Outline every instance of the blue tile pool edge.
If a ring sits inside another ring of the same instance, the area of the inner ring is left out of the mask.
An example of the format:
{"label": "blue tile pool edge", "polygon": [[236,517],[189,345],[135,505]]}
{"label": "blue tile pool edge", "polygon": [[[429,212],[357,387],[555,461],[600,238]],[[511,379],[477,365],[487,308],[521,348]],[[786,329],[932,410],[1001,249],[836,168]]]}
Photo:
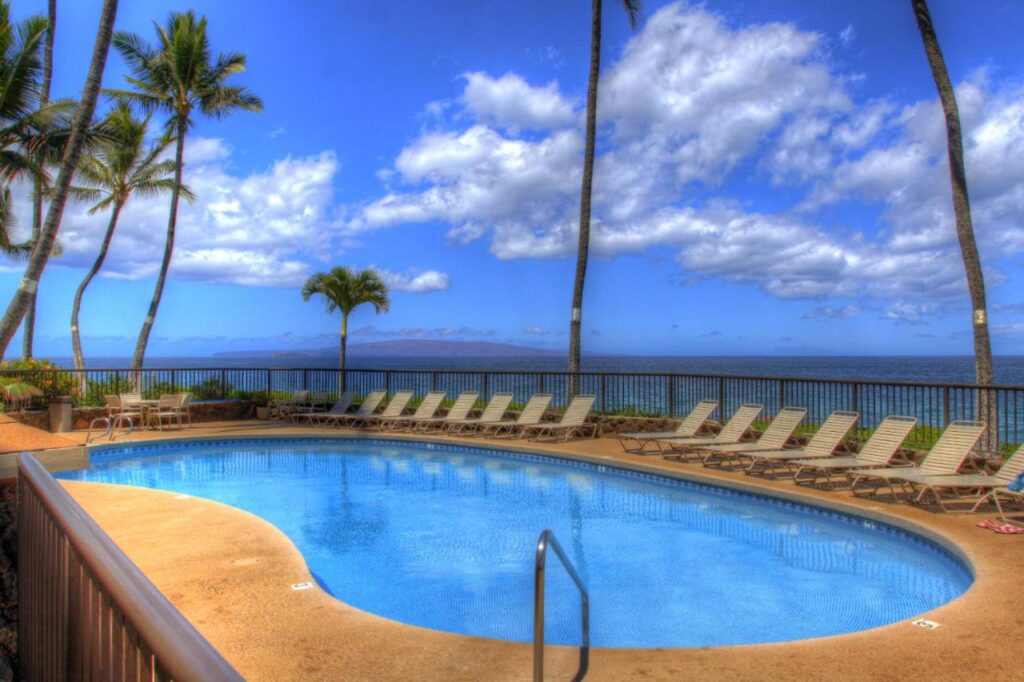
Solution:
{"label": "blue tile pool edge", "polygon": [[418,449],[481,454],[520,461],[555,463],[586,471],[609,473],[629,479],[649,482],[661,485],[686,487],[717,495],[753,498],[778,508],[795,510],[841,522],[855,524],[872,531],[897,536],[951,559],[961,567],[970,578],[969,586],[957,599],[961,598],[974,587],[977,576],[974,564],[958,544],[944,535],[914,522],[892,517],[884,512],[866,509],[828,500],[809,500],[798,491],[773,490],[742,482],[722,481],[709,482],[704,478],[687,471],[674,472],[648,469],[643,463],[594,461],[594,456],[583,454],[569,454],[515,445],[475,445],[456,443],[447,440],[418,437],[381,437],[374,435],[345,434],[336,436],[302,436],[284,435],[221,437],[202,436],[93,445],[88,447],[91,464],[95,453],[98,460],[122,458],[147,452],[165,452],[184,448],[241,443],[255,445],[289,444],[300,445],[328,445],[340,442],[387,446],[401,445]]}

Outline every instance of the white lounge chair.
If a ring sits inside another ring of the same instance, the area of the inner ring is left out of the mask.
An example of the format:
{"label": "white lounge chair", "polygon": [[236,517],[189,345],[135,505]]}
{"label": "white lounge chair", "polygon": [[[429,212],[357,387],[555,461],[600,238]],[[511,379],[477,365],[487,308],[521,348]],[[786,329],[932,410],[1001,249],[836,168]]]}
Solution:
{"label": "white lounge chair", "polygon": [[475,431],[480,427],[500,423],[514,398],[513,393],[495,393],[479,417],[454,420],[447,424],[447,431],[454,435],[464,435]]}
{"label": "white lounge chair", "polygon": [[505,420],[488,423],[481,423],[477,425],[476,433],[487,436],[512,435],[521,427],[539,423],[553,398],[552,394],[534,394],[527,403],[516,420]]}
{"label": "white lounge chair", "polygon": [[901,447],[903,442],[917,424],[916,418],[907,416],[890,416],[883,420],[857,453],[849,456],[818,457],[789,460],[785,463],[793,473],[793,482],[814,485],[823,477],[826,485],[833,489],[837,484],[848,483],[845,472],[853,469],[876,468],[890,465]]}
{"label": "white lounge chair", "polygon": [[[635,454],[647,454],[646,446],[652,443],[657,451],[657,440],[667,438],[687,438],[696,436],[706,422],[718,408],[718,402],[714,400],[701,400],[678,426],[674,431],[662,432],[639,432],[620,434],[618,438],[623,450]],[[636,443],[633,447],[627,446],[630,442]]]}
{"label": "white lounge chair", "polygon": [[729,462],[740,460],[744,454],[759,451],[779,450],[787,444],[806,415],[808,409],[801,407],[783,407],[774,417],[757,440],[751,442],[707,445],[695,447],[701,454],[701,462],[706,466],[721,466]]}
{"label": "white lounge chair", "polygon": [[443,417],[410,418],[411,431],[426,432],[432,430],[442,430],[448,425],[464,421],[473,408],[479,395],[476,391],[462,392]]}
{"label": "white lounge chair", "polygon": [[680,460],[685,460],[689,452],[700,446],[727,445],[740,442],[764,407],[759,404],[743,404],[723,426],[717,435],[704,437],[676,438],[660,439],[656,441],[661,449],[665,459]]}
{"label": "white lounge chair", "polygon": [[528,436],[536,440],[546,438],[554,440],[559,433],[563,434],[563,440],[567,441],[571,436],[593,437],[597,435],[598,424],[586,422],[597,396],[592,395],[578,395],[573,398],[558,422],[552,422],[532,424],[526,424],[519,427],[519,438]]}

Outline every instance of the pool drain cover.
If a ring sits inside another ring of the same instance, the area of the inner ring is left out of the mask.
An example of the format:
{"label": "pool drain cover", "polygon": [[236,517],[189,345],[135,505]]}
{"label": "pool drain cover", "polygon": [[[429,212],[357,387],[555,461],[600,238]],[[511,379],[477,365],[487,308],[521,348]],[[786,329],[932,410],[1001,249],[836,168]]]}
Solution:
{"label": "pool drain cover", "polygon": [[306,582],[291,584],[291,589],[294,591],[300,591],[310,589],[313,587],[312,583]]}
{"label": "pool drain cover", "polygon": [[924,619],[920,619],[912,622],[913,625],[927,629],[932,630],[939,628],[940,624],[934,621]]}

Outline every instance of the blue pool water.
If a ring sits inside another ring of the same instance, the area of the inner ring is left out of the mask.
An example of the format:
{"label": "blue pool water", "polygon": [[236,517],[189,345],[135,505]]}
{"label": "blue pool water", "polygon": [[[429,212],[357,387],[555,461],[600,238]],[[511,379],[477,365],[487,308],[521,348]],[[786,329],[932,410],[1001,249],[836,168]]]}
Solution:
{"label": "blue pool water", "polygon": [[[290,439],[118,446],[93,452],[91,470],[61,474],[61,478],[158,488],[212,499],[247,510],[275,524],[295,542],[321,585],[338,599],[378,615],[427,628],[518,641],[532,639],[533,553],[541,529],[551,528],[578,567],[591,595],[592,645],[607,647],[711,646],[792,640],[861,630],[910,617],[954,599],[973,581],[965,565],[932,542],[895,528],[816,508],[723,489],[579,463],[469,447],[376,440]],[[579,643],[579,608],[576,590],[553,557],[549,559],[546,635],[551,643]]]}

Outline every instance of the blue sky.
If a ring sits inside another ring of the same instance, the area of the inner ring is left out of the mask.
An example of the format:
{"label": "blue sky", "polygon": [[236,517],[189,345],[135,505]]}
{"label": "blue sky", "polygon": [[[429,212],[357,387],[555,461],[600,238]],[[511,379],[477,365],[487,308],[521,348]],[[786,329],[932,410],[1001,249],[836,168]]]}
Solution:
{"label": "blue sky", "polygon": [[[298,296],[303,277],[336,264],[381,268],[394,289],[390,314],[359,310],[351,321],[352,343],[403,337],[487,340],[564,348],[573,271],[589,35],[589,3],[413,1],[283,3],[256,1],[192,3],[208,20],[213,48],[247,53],[250,69],[237,79],[264,98],[265,112],[197,123],[187,148],[186,180],[201,199],[183,212],[174,263],[149,355],[194,355],[222,350],[312,348],[335,345],[339,320]],[[635,32],[616,3],[606,3],[593,245],[584,312],[584,350],[630,354],[970,354],[965,287],[952,223],[941,112],[908,2],[785,2],[648,3]],[[1024,10],[1017,2],[989,2],[970,8],[954,0],[933,0],[931,7],[963,114],[975,222],[988,279],[995,351],[1024,353],[1024,58],[1019,36]],[[81,326],[87,356],[129,355],[145,312],[162,248],[167,200],[135,200],[125,213],[105,271],[85,296]],[[50,264],[41,283],[37,355],[68,356],[71,295],[93,258],[106,219],[71,205],[62,228],[63,255]],[[83,1],[59,3],[55,94],[76,95],[82,84],[100,3]],[[187,4],[122,2],[117,27],[153,39],[152,22]],[[0,262],[0,298],[12,295],[21,273],[18,265]],[[121,86],[124,64],[112,54],[104,85]],[[43,0],[27,0],[14,7],[18,18],[46,10]]]}

